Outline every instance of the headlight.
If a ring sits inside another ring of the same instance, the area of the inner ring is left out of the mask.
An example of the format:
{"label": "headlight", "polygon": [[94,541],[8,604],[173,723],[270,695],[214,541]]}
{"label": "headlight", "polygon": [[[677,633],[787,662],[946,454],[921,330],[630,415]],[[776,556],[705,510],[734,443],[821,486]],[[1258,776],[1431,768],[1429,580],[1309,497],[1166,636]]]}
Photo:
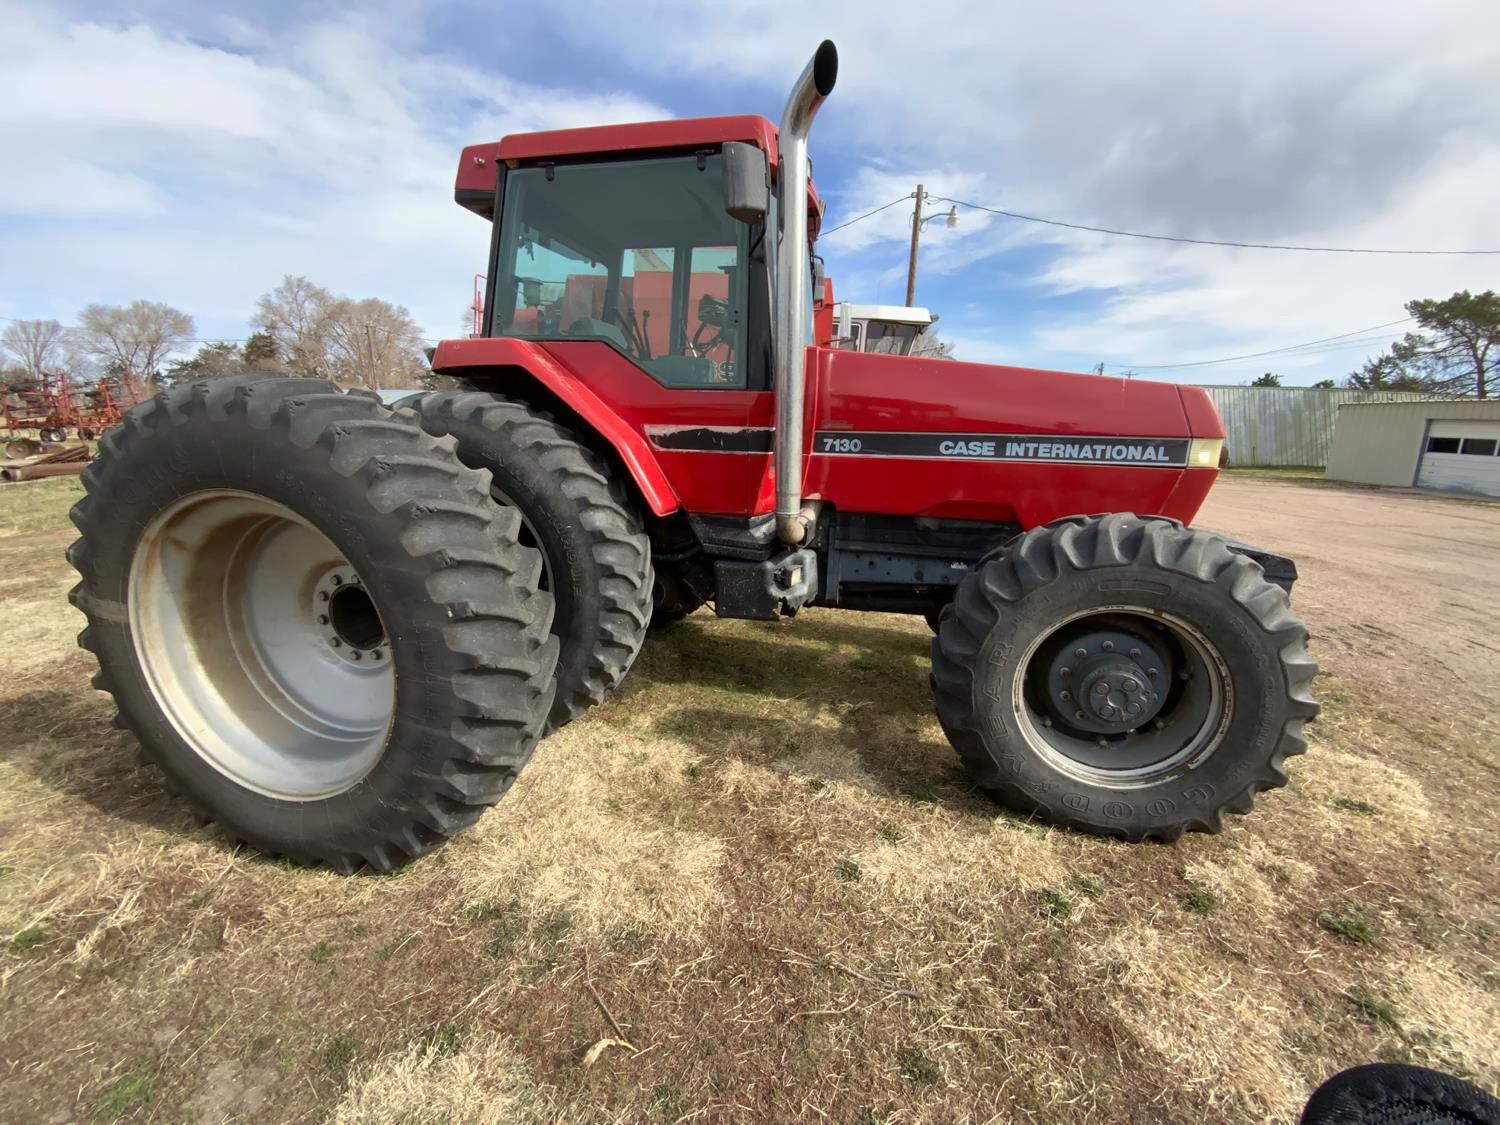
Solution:
{"label": "headlight", "polygon": [[1188,467],[1218,467],[1224,443],[1223,439],[1196,438],[1191,440],[1188,455]]}

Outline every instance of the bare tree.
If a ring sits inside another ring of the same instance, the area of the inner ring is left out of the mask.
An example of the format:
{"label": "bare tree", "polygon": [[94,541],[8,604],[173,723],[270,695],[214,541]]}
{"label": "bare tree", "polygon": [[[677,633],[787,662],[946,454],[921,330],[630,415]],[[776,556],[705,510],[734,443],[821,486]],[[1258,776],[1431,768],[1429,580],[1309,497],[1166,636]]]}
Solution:
{"label": "bare tree", "polygon": [[44,371],[55,369],[59,362],[64,360],[65,329],[57,320],[21,320],[9,324],[0,336],[0,354],[11,356],[30,379],[39,378]]}
{"label": "bare tree", "polygon": [[128,372],[148,380],[155,380],[166,357],[181,350],[192,341],[195,331],[193,317],[164,303],[138,300],[124,307],[89,305],[80,314],[79,338],[82,349],[102,361],[105,366]]}
{"label": "bare tree", "polygon": [[404,307],[373,298],[356,301],[341,298],[331,302],[325,311],[323,330],[328,343],[328,376],[344,386],[402,388],[419,386],[427,369],[421,353],[422,339],[420,330]]}
{"label": "bare tree", "polygon": [[327,375],[329,341],[326,334],[328,311],[335,299],[329,291],[301,276],[285,275],[280,286],[260,298],[257,304],[256,327],[272,339],[291,374],[306,376]]}
{"label": "bare tree", "polygon": [[336,295],[301,276],[284,276],[281,285],[259,299],[255,324],[292,374],[328,378],[345,387],[406,388],[428,385],[433,377],[423,358],[421,331],[406,308],[373,298],[357,300]]}

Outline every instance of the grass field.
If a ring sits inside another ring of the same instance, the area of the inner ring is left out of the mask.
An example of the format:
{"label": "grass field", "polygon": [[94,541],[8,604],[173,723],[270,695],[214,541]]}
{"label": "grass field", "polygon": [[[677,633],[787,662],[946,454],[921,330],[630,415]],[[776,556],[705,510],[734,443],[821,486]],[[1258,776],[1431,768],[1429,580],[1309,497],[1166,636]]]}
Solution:
{"label": "grass field", "polygon": [[1291,783],[1217,836],[1136,848],[1041,827],[998,811],[966,785],[930,711],[926,626],[914,619],[813,611],[786,625],[723,621],[700,613],[650,643],[618,697],[544,743],[510,797],[445,850],[392,876],[346,878],[294,869],[231,849],[163,791],[90,683],[91,659],[71,646],[82,619],[64,602],[75,575],[62,561],[76,480],[0,488],[0,658],[0,1120],[447,1122],[521,1121],[1162,1122],[1291,1120],[1312,1086],[1337,1068],[1375,1059],[1412,1060],[1500,1082],[1500,1009],[1493,727],[1417,717],[1340,656],[1317,683],[1326,711]]}

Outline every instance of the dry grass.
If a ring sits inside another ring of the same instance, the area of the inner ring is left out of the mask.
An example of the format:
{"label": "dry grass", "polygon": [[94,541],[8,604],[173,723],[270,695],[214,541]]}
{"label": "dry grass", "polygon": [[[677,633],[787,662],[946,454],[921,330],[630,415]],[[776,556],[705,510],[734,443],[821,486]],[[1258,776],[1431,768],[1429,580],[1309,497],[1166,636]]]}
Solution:
{"label": "dry grass", "polygon": [[402,1125],[422,1121],[463,1123],[467,1125],[520,1125],[548,1118],[547,1108],[508,1043],[491,1041],[473,1049],[451,1050],[429,1044],[415,1044],[403,1051],[393,1051],[352,1075],[348,1089],[331,1114],[332,1125]]}
{"label": "dry grass", "polygon": [[[0,1015],[0,1120],[615,1121],[725,1120],[1154,1122],[1287,1120],[1312,1086],[1334,1069],[1377,1058],[1410,1059],[1500,1082],[1495,834],[1487,797],[1497,781],[1492,725],[1434,726],[1338,665],[1320,686],[1332,706],[1292,784],[1218,837],[1136,848],[1043,828],[997,811],[966,785],[929,712],[925,625],[896,618],[812,613],[787,626],[694,618],[650,645],[621,696],[548,741],[507,801],[447,849],[396,876],[343,879],[235,853],[162,791],[89,683],[90,663],[70,647],[80,619],[63,603],[66,489],[52,487],[50,517],[28,510],[0,540],[0,666]],[[1344,940],[1320,919],[1359,919],[1374,943]]]}

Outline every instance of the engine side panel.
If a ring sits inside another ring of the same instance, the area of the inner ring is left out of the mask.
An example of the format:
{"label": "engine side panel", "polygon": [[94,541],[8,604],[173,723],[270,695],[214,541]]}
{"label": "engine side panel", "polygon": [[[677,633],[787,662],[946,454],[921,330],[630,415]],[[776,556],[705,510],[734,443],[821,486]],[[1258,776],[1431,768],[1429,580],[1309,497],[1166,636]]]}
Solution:
{"label": "engine side panel", "polygon": [[1217,469],[1185,469],[1189,438],[1222,435],[1216,414],[1199,420],[1196,434],[1176,385],[813,347],[809,354],[811,448],[805,478],[805,495],[830,501],[842,510],[977,520],[1013,521],[1027,528],[1067,515],[1115,511],[1168,515],[1188,522],[1196,514]]}

